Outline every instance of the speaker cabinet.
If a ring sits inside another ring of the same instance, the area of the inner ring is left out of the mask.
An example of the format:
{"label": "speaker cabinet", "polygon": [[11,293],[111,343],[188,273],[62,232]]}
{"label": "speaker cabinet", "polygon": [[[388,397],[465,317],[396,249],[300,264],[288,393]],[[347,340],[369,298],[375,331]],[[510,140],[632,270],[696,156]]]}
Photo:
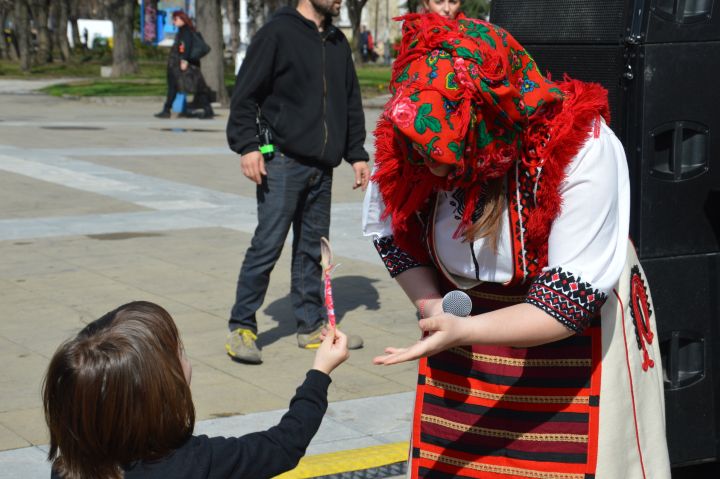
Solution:
{"label": "speaker cabinet", "polygon": [[654,298],[666,373],[666,398],[667,428],[671,460],[676,466],[720,459],[720,292],[718,281],[720,262],[720,86],[720,0],[492,0],[490,20],[508,30],[533,56],[541,70],[560,80],[565,73],[580,80],[599,82],[608,90],[612,121],[610,125],[625,146],[631,179],[631,234],[644,266]]}
{"label": "speaker cabinet", "polygon": [[619,45],[561,44],[534,44],[529,46],[520,41],[537,63],[542,73],[556,80],[562,80],[564,74],[579,80],[596,82],[601,84],[608,90],[608,94],[611,114],[611,127],[619,138],[624,134],[624,122],[620,120],[626,113],[625,92],[621,84],[622,79],[617,73],[625,67],[624,50]]}
{"label": "speaker cabinet", "polygon": [[720,432],[720,393],[718,389],[720,369],[720,337],[718,328],[720,315],[720,253],[711,254],[647,259],[642,261],[652,293],[658,328],[665,380],[667,429],[670,456],[672,464],[686,464],[716,457]]}
{"label": "speaker cabinet", "polygon": [[700,254],[720,251],[720,149],[720,90],[711,79],[720,78],[720,41],[642,45],[637,51],[638,80],[629,91],[629,112],[624,141],[631,170],[631,181],[633,194],[631,235],[635,240],[641,258]]}
{"label": "speaker cabinet", "polygon": [[720,17],[716,0],[646,0],[642,2],[632,2],[645,4],[642,8],[646,9],[645,22],[643,27],[645,43],[697,42],[720,41]]}

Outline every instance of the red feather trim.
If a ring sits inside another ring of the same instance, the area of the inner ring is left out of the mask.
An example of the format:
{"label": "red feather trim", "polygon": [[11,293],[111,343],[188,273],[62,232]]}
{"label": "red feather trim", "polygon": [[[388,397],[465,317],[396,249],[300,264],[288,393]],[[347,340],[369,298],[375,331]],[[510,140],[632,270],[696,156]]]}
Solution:
{"label": "red feather trim", "polygon": [[566,76],[559,86],[566,96],[561,109],[548,123],[548,133],[550,138],[543,147],[535,146],[544,160],[542,164],[541,185],[538,189],[536,207],[531,209],[527,226],[527,237],[530,244],[539,250],[541,258],[547,258],[547,243],[552,223],[561,212],[562,202],[559,193],[559,187],[566,177],[566,167],[578,153],[588,139],[596,121],[601,115],[609,124],[610,118],[607,95],[607,90],[597,83],[587,83],[571,79]]}
{"label": "red feather trim", "polygon": [[[454,236],[459,237],[471,223],[475,207],[481,197],[484,183],[505,174],[516,160],[532,171],[541,167],[535,204],[527,204],[527,251],[547,263],[547,243],[552,223],[561,211],[562,203],[558,189],[565,176],[566,167],[586,142],[597,116],[601,115],[609,122],[607,93],[600,85],[572,80],[566,76],[563,82],[555,85],[563,92],[564,98],[548,96],[543,107],[527,117],[518,119],[523,128],[519,139],[504,146],[492,141],[479,151],[475,147],[478,133],[476,129],[467,129],[473,113],[471,103],[482,104],[482,98],[474,98],[474,88],[461,88],[460,97],[452,99],[461,102],[456,114],[460,115],[463,137],[467,146],[462,161],[458,163],[454,173],[445,178],[436,177],[420,164],[426,154],[413,150],[413,143],[393,125],[390,115],[402,95],[404,86],[391,82],[391,91],[395,94],[380,117],[375,132],[376,156],[376,171],[372,179],[376,182],[385,204],[385,217],[390,216],[396,244],[421,262],[430,259],[422,243],[423,228],[417,214],[428,210],[433,193],[441,189],[449,190],[459,187],[465,190],[465,206],[460,225]],[[427,55],[444,41],[463,37],[457,22],[449,21],[435,15],[408,15],[400,18],[405,21],[399,54],[393,66],[393,80],[399,77],[408,64]],[[501,73],[508,74],[508,65],[498,63]],[[460,84],[463,69],[454,65]],[[543,81],[538,81],[544,89],[550,88]],[[497,59],[507,62],[501,55]]]}

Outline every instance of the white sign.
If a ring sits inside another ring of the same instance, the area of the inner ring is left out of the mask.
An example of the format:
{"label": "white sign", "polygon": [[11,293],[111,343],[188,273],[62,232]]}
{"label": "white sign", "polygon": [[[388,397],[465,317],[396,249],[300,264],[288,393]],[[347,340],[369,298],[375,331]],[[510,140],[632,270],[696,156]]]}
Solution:
{"label": "white sign", "polygon": [[[92,48],[94,38],[102,38],[109,39],[113,37],[113,28],[112,21],[107,20],[78,19],[78,32],[82,43],[87,42],[87,47]],[[71,46],[73,47],[72,28],[70,23],[68,23],[67,35]]]}

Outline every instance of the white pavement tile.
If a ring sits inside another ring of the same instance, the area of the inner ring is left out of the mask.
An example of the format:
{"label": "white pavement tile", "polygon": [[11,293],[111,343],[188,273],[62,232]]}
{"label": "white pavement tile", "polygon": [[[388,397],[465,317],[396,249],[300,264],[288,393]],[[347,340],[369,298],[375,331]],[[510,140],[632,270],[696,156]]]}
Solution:
{"label": "white pavement tile", "polygon": [[4,451],[0,452],[0,478],[50,478],[50,465],[46,460],[47,452],[39,447],[30,447],[26,448]]}

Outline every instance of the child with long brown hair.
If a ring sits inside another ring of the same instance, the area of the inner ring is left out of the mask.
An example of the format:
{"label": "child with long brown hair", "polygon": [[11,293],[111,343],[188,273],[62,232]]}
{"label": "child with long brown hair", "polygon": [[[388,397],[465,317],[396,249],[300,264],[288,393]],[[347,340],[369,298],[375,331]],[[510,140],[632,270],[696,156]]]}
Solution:
{"label": "child with long brown hair", "polygon": [[329,331],[317,351],[313,367],[291,401],[289,410],[277,425],[265,431],[234,438],[193,436],[195,413],[190,388],[191,368],[174,321],[168,312],[154,303],[139,301],[121,306],[88,325],[76,336],[60,346],[50,362],[43,388],[44,411],[50,434],[50,447],[48,458],[52,463],[52,478],[65,479],[96,478],[179,478],[272,477],[295,467],[319,427],[327,406],[328,374],[349,357],[346,335],[336,330]]}

